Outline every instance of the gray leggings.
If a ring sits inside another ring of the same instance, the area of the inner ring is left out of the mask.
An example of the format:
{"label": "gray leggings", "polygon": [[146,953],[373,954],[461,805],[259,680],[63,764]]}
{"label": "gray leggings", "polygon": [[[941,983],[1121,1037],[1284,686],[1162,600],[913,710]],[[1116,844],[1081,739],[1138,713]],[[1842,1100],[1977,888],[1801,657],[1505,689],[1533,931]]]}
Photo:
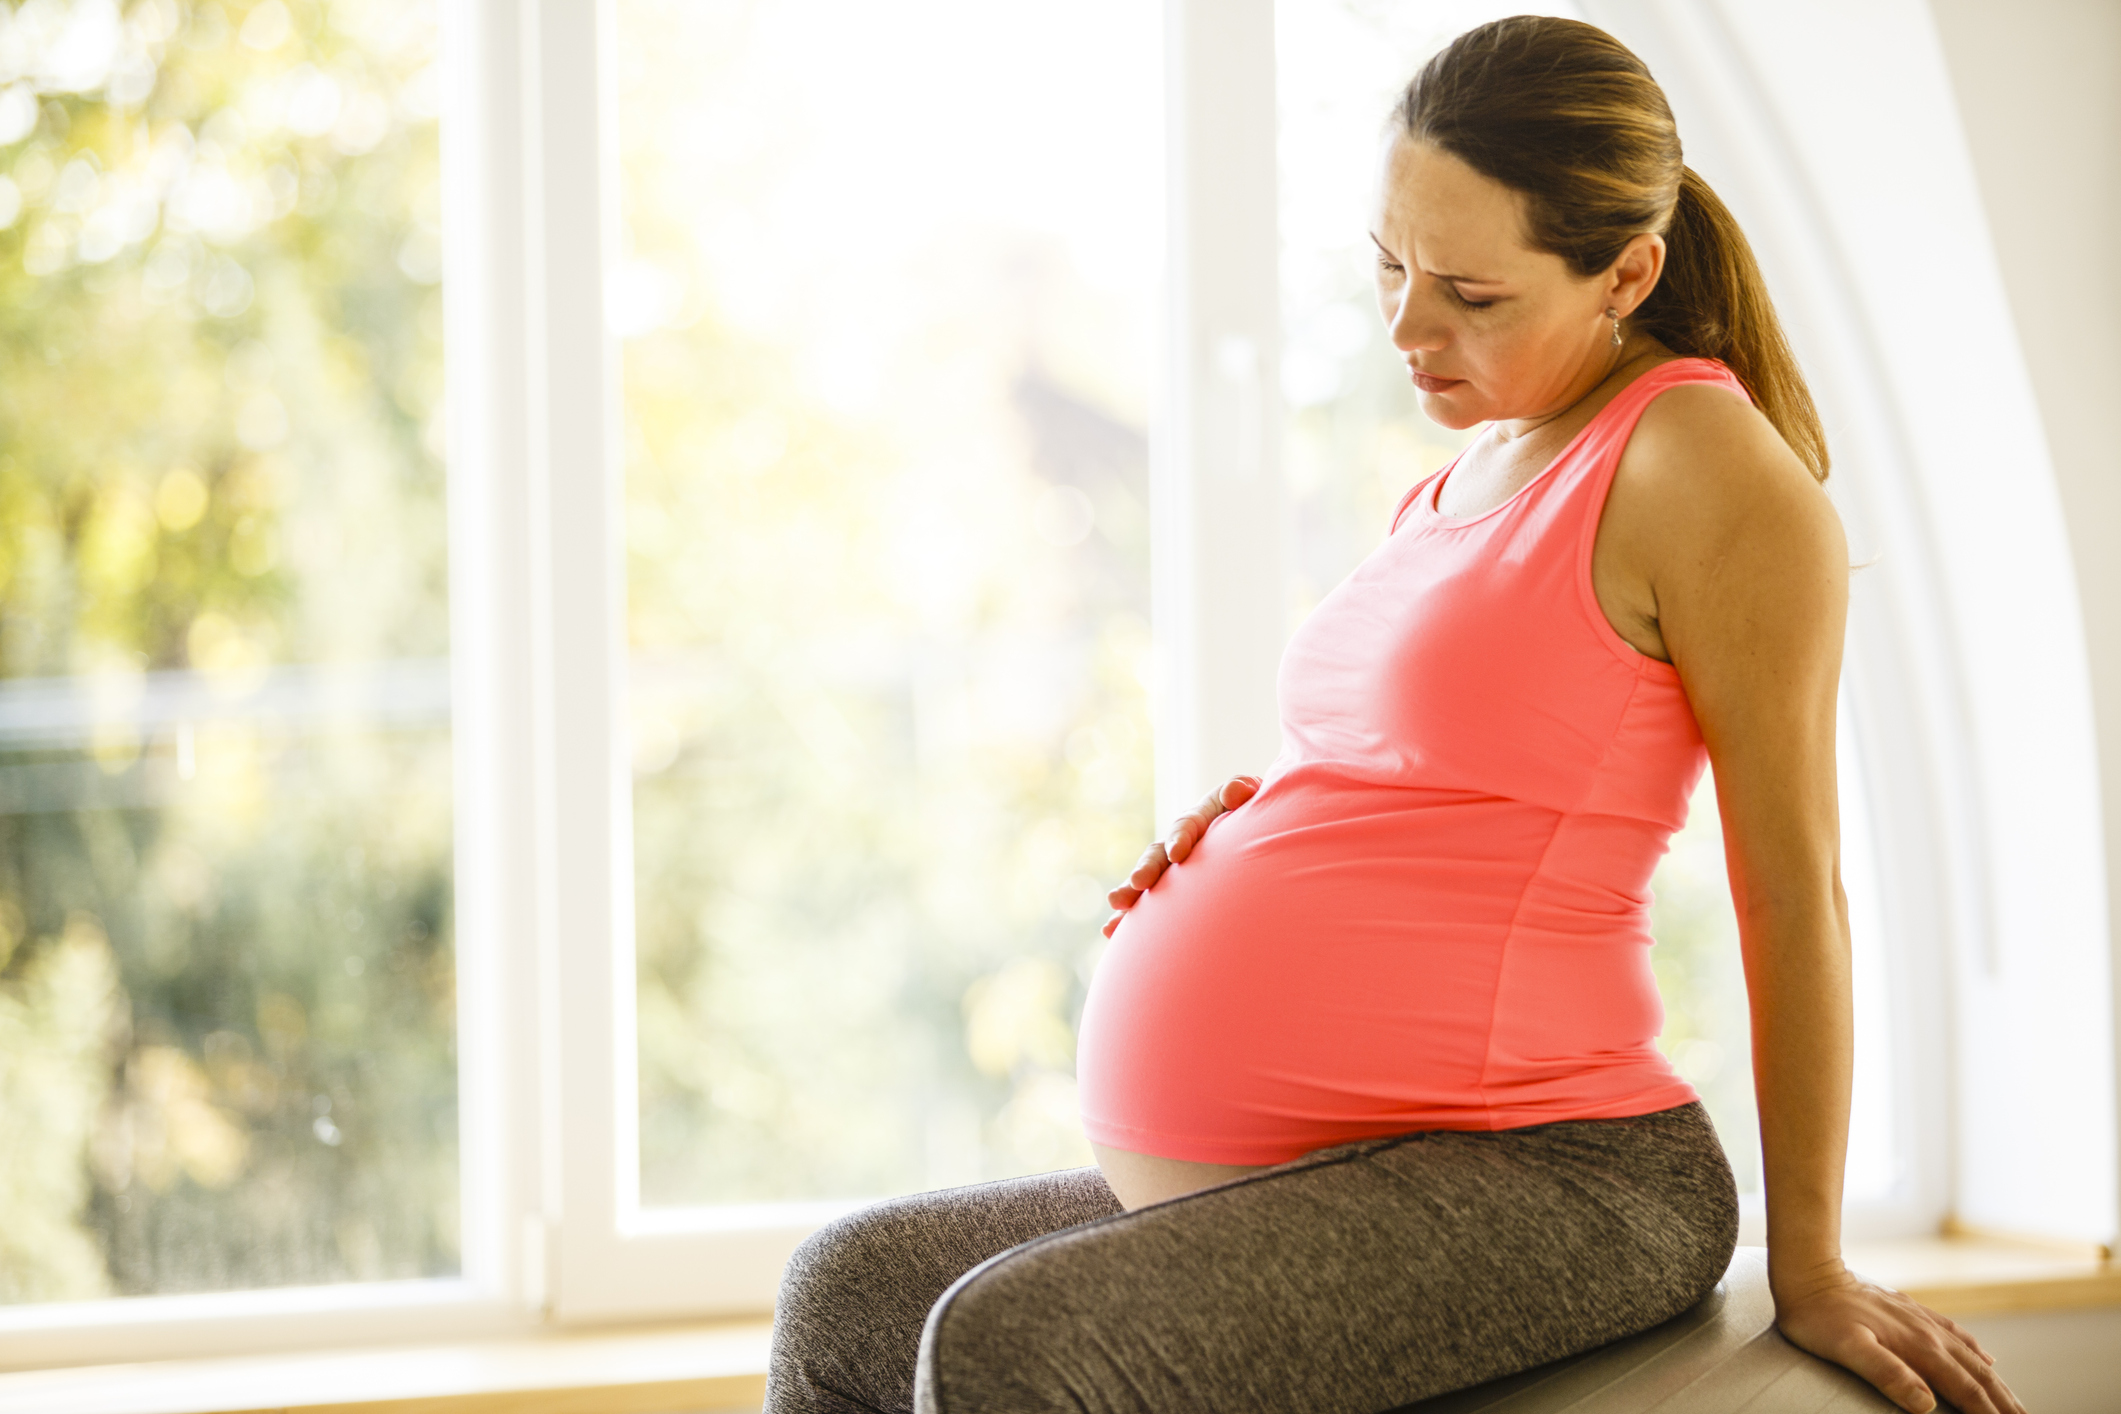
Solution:
{"label": "gray leggings", "polygon": [[1044,1411],[1144,1414],[1372,1414],[1582,1351],[1656,1325],[1701,1300],[1722,1276],[1736,1246],[1737,1204],[1732,1174],[1704,1109],[1694,1104],[1636,1118],[1562,1122],[1496,1132],[1429,1131],[1338,1146],[1192,1194],[1125,1213],[1093,1167],[891,1199],[834,1222],[804,1242],[788,1265],[776,1309],[766,1414],[915,1410],[923,1414],[1040,1414]]}

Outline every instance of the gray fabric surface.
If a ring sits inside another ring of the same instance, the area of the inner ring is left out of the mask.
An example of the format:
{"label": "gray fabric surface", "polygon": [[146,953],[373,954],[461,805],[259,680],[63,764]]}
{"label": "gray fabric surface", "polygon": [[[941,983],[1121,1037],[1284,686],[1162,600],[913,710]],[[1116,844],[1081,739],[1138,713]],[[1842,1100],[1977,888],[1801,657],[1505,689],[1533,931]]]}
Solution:
{"label": "gray fabric surface", "polygon": [[1435,1131],[1339,1146],[1188,1196],[1125,1214],[1092,1168],[899,1198],[848,1216],[813,1235],[790,1260],[777,1309],[766,1411],[917,1411],[921,1414],[1039,1414],[1043,1411],[1369,1414],[1481,1383],[1644,1331],[1693,1306],[1716,1286],[1736,1247],[1737,1202],[1729,1167],[1700,1105],[1637,1118],[1566,1122],[1491,1133]]}
{"label": "gray fabric surface", "polygon": [[1899,1407],[1855,1374],[1789,1344],[1777,1331],[1764,1247],[1740,1247],[1717,1289],[1686,1312],[1645,1332],[1549,1365],[1422,1402],[1397,1414],[1697,1414],[1900,1414]]}

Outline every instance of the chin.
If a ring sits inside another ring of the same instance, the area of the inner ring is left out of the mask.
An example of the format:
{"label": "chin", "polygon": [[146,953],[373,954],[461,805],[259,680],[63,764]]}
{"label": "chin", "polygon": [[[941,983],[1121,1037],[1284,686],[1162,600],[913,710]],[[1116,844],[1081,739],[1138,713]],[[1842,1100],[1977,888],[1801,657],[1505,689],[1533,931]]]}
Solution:
{"label": "chin", "polygon": [[1450,393],[1431,393],[1417,389],[1416,394],[1421,411],[1432,422],[1448,430],[1463,430],[1489,420],[1459,403],[1458,394],[1464,390],[1454,390]]}

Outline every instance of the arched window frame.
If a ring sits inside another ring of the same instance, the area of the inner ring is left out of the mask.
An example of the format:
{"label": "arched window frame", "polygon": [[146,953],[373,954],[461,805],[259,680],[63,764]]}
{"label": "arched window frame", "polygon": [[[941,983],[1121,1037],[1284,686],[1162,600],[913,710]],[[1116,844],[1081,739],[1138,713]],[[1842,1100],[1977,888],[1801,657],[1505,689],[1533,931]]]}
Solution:
{"label": "arched window frame", "polygon": [[1585,11],[1639,51],[1670,92],[1690,156],[1746,226],[1824,414],[1838,465],[1830,486],[1864,568],[1854,577],[1847,677],[1873,811],[1896,1038],[1895,1076],[1908,1182],[1892,1204],[1850,1214],[1852,1232],[1879,1236],[1958,1225],[2100,1242],[2115,1233],[2114,1061],[2110,935],[2089,662],[2060,498],[1932,17],[1920,0],[1761,6],[1588,0]]}

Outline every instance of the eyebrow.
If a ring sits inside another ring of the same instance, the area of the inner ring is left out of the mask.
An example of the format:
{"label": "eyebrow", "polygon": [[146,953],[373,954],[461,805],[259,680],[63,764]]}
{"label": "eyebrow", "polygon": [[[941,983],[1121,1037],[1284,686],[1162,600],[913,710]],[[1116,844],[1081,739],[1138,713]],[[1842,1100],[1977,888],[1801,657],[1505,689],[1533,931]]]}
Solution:
{"label": "eyebrow", "polygon": [[[1487,285],[1505,283],[1501,277],[1485,277],[1429,271],[1433,277],[1452,282]],[[1375,233],[1371,231],[1370,237],[1381,253],[1392,257],[1392,252],[1385,248]]]}

